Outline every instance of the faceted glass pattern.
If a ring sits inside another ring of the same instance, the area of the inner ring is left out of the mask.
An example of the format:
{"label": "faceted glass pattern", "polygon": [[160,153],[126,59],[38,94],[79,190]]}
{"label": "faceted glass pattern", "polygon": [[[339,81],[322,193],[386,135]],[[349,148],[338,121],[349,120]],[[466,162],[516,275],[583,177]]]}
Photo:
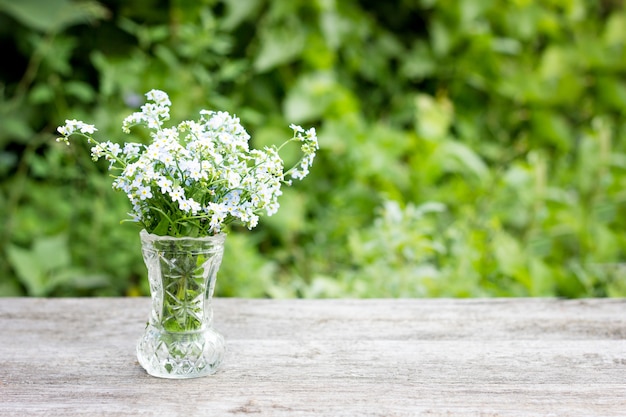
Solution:
{"label": "faceted glass pattern", "polygon": [[140,364],[150,375],[167,378],[190,378],[213,374],[221,363],[224,355],[225,345],[223,337],[212,328],[212,309],[211,304],[217,272],[221,263],[226,234],[196,238],[178,238],[154,235],[143,230],[140,234],[144,261],[147,267],[151,293],[152,309],[144,334],[137,344],[137,356]]}

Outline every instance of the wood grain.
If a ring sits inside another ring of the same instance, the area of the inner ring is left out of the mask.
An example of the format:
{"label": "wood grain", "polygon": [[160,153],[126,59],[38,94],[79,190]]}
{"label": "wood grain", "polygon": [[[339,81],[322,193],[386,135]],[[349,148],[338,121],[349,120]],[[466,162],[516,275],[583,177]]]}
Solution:
{"label": "wood grain", "polygon": [[215,327],[225,336],[228,349],[224,366],[216,375],[192,380],[162,380],[147,375],[137,363],[134,349],[149,313],[149,299],[142,298],[56,299],[0,298],[0,416],[205,416],[209,415],[310,416],[626,416],[626,299],[555,300],[551,299],[497,299],[273,300],[215,299]]}

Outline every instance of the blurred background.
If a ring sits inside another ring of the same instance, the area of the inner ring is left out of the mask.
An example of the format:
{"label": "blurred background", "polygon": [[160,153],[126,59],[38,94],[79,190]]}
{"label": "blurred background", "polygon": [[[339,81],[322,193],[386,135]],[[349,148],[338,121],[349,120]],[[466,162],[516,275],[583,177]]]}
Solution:
{"label": "blurred background", "polygon": [[65,146],[55,142],[55,128],[71,117],[97,125],[101,139],[123,142],[132,139],[121,133],[121,121],[143,103],[143,94],[154,87],[170,93],[173,122],[195,118],[201,108],[234,112],[251,134],[254,148],[290,138],[290,122],[317,129],[321,147],[309,177],[284,192],[277,216],[262,219],[258,229],[231,231],[217,285],[217,295],[247,297],[357,297],[626,296],[626,7],[622,0],[171,0],[97,1],[59,0],[0,0],[0,296],[129,296],[149,294],[136,225],[121,222],[129,208],[125,195],[112,191],[106,165],[92,163],[87,145]]}

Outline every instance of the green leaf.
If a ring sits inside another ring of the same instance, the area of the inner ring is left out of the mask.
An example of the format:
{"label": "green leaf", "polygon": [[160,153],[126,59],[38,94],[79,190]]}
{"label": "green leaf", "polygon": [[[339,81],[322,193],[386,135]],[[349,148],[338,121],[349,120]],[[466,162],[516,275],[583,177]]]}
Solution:
{"label": "green leaf", "polygon": [[609,17],[605,25],[603,34],[604,40],[609,46],[622,45],[626,42],[626,14],[616,12]]}
{"label": "green leaf", "polygon": [[[18,157],[16,152],[10,152],[0,151],[0,177],[5,176],[17,166],[18,161]],[[0,196],[0,203],[2,200]]]}
{"label": "green leaf", "polygon": [[52,273],[48,279],[51,287],[54,288],[62,285],[69,286],[75,289],[79,289],[83,290],[87,289],[101,288],[106,287],[109,283],[110,277],[103,274],[88,274],[81,268],[66,268],[56,272]]}
{"label": "green leaf", "polygon": [[441,139],[448,133],[453,119],[454,109],[452,102],[447,97],[443,96],[435,98],[426,94],[418,94],[415,99],[417,110],[417,131],[423,138],[430,139]]}
{"label": "green leaf", "polygon": [[549,46],[543,54],[541,58],[541,64],[539,70],[541,76],[545,79],[556,79],[571,69],[571,63],[569,51],[563,47],[557,46]]}
{"label": "green leaf", "polygon": [[535,258],[532,258],[529,263],[529,274],[532,281],[531,296],[539,297],[552,295],[554,292],[554,281],[552,277],[552,271],[545,262]]}
{"label": "green leaf", "polygon": [[353,28],[351,22],[343,17],[335,10],[325,10],[320,17],[320,27],[327,45],[331,50],[337,50],[343,42],[343,40],[350,32]]}
{"label": "green leaf", "polygon": [[0,115],[0,143],[5,141],[3,140],[8,137],[19,143],[25,143],[31,140],[35,133],[29,124],[27,119],[9,114],[8,116]]}
{"label": "green leaf", "polygon": [[305,217],[306,201],[305,196],[292,189],[286,189],[279,200],[280,206],[278,213],[268,218],[264,219],[268,225],[271,225],[275,228],[280,231],[279,235],[287,241],[297,234],[302,232],[306,224]]}
{"label": "green leaf", "polygon": [[273,26],[261,35],[261,44],[260,49],[254,61],[254,67],[257,72],[265,72],[275,67],[289,62],[296,58],[302,51],[305,45],[306,35],[304,28],[298,26],[294,29],[283,26]]}
{"label": "green leaf", "polygon": [[500,53],[512,55],[516,55],[520,53],[522,49],[522,45],[517,39],[507,38],[494,38],[492,41],[492,46],[493,50]]}
{"label": "green leaf", "polygon": [[289,90],[283,106],[285,115],[287,119],[296,123],[301,123],[317,119],[323,114],[330,104],[331,99],[338,88],[332,74],[325,72],[318,72],[311,74],[305,74],[299,78],[293,87]]}
{"label": "green leaf", "polygon": [[439,20],[435,18],[436,19],[432,19],[430,26],[430,34],[431,46],[433,51],[436,56],[441,57],[447,55],[451,47],[451,34],[449,28],[443,23]]}
{"label": "green leaf", "polygon": [[626,113],[626,85],[619,77],[610,77],[606,76],[604,77],[599,77],[597,81],[597,86],[599,94],[599,98],[605,103],[621,112],[622,114]]}
{"label": "green leaf", "polygon": [[36,104],[49,103],[53,101],[55,97],[53,89],[47,84],[40,83],[34,86],[30,91],[29,96],[29,100],[32,104]]}
{"label": "green leaf", "polygon": [[164,215],[158,224],[151,232],[152,233],[156,235],[162,236],[167,235],[168,230],[170,226],[170,222]]}
{"label": "green leaf", "polygon": [[259,0],[224,0],[226,7],[226,13],[221,22],[224,29],[231,30],[236,28],[243,22],[254,17],[258,12],[259,8],[263,3]]}
{"label": "green leaf", "polygon": [[61,235],[40,237],[33,244],[32,252],[41,268],[43,272],[48,273],[54,270],[70,266],[71,262],[71,259],[68,247],[67,235],[62,234]]}
{"label": "green leaf", "polygon": [[74,2],[67,0],[22,0],[18,1],[8,0],[0,0],[0,11],[3,11],[30,28],[43,32],[58,32],[69,26],[76,24],[104,18],[108,16],[108,10],[97,2],[93,1],[88,1]]}
{"label": "green leaf", "polygon": [[401,71],[404,76],[410,79],[421,79],[434,74],[437,69],[437,65],[427,45],[424,41],[420,40],[415,42],[411,50],[402,61]]}
{"label": "green leaf", "polygon": [[[519,274],[524,268],[526,257],[518,241],[508,233],[502,231],[495,234],[492,244],[493,253],[498,263],[500,270],[505,274],[511,276],[519,276]],[[529,287],[528,283],[524,284]]]}
{"label": "green leaf", "polygon": [[32,252],[14,245],[7,245],[7,253],[9,261],[21,282],[26,287],[28,295],[35,296],[43,296],[47,294],[47,289],[44,272],[40,265],[36,255]]}
{"label": "green leaf", "polygon": [[28,294],[34,296],[44,296],[49,294],[49,291],[57,285],[51,278],[70,266],[71,260],[67,243],[67,237],[62,234],[55,236],[45,236],[37,238],[30,250],[13,245],[8,245],[7,250],[9,259],[21,282],[26,286]]}
{"label": "green leaf", "polygon": [[543,139],[557,148],[562,151],[568,151],[572,145],[573,142],[573,138],[569,123],[565,117],[558,113],[542,109],[534,112],[532,119],[532,127],[537,139]]}
{"label": "green leaf", "polygon": [[489,169],[480,156],[466,145],[457,141],[448,140],[442,143],[438,149],[437,156],[441,165],[445,171],[472,175],[481,181],[486,181],[489,177]]}
{"label": "green leaf", "polygon": [[80,100],[85,103],[92,102],[96,97],[96,93],[91,85],[84,82],[78,81],[70,81],[64,84],[64,88],[66,93]]}

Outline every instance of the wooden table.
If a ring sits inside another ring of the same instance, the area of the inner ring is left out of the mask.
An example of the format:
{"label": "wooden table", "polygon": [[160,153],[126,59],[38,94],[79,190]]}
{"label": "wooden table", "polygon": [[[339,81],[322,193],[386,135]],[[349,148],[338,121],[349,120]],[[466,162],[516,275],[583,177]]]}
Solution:
{"label": "wooden table", "polygon": [[147,298],[50,299],[0,299],[0,416],[332,416],[626,416],[626,299],[555,300],[551,299],[488,299],[283,300],[218,299],[214,300],[215,326],[226,337],[228,350],[223,368],[213,376],[189,380],[165,380],[148,376],[136,362],[135,347],[150,310]]}

